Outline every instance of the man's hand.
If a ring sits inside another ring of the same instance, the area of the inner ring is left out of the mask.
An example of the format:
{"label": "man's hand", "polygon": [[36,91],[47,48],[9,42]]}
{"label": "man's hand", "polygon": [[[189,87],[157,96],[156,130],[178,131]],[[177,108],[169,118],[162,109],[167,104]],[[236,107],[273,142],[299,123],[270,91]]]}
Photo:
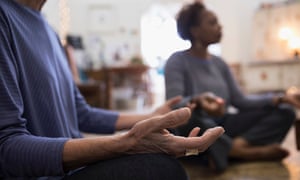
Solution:
{"label": "man's hand", "polygon": [[168,132],[166,128],[174,128],[183,124],[187,122],[191,115],[191,110],[188,108],[180,108],[182,109],[175,110],[161,116],[158,116],[141,121],[134,125],[133,128],[124,134],[125,141],[129,143],[129,146],[127,152],[128,154],[143,153],[164,153],[172,155],[177,157],[184,156],[188,150],[197,150],[198,152],[202,152],[206,150],[218,137],[224,133],[224,129],[220,127],[209,129],[201,136],[197,136],[200,130],[200,127],[195,127],[190,133],[189,137],[176,136]]}
{"label": "man's hand", "polygon": [[205,93],[201,94],[193,99],[193,103],[194,101],[197,105],[199,107],[203,110],[208,114],[212,116],[218,117],[224,115],[225,111],[225,103],[223,99],[217,96],[212,93],[208,92],[209,93]]}

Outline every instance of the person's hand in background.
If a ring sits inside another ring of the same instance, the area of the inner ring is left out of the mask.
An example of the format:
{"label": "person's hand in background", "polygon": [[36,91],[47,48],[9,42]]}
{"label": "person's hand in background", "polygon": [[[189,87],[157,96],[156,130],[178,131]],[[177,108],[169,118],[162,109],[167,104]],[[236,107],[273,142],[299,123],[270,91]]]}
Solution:
{"label": "person's hand in background", "polygon": [[287,93],[278,94],[280,95],[275,96],[275,103],[278,104],[283,103],[287,103],[299,109],[300,109],[300,90],[296,87],[292,87],[290,88],[285,92]]}
{"label": "person's hand in background", "polygon": [[173,106],[174,106],[179,103],[182,99],[182,97],[181,96],[177,96],[175,97],[174,97],[165,102],[164,104],[155,109],[155,111],[151,114],[154,115],[162,115],[167,113],[173,110]]}
{"label": "person's hand in background", "polygon": [[197,96],[192,99],[192,102],[196,104],[198,108],[202,109],[204,111],[209,115],[217,117],[224,115],[225,111],[225,103],[223,99],[210,92],[206,92],[208,93],[204,93]]}

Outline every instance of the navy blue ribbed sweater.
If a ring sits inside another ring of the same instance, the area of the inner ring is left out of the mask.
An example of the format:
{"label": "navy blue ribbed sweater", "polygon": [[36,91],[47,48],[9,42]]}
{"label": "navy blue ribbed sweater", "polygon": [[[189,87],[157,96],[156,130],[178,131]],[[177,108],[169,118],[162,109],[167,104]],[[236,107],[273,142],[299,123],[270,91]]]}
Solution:
{"label": "navy blue ribbed sweater", "polygon": [[96,133],[110,133],[114,132],[114,127],[118,114],[113,112],[92,108],[87,105],[74,83],[69,69],[64,51],[56,34],[49,26],[40,12],[24,7],[12,0],[0,0],[0,176],[32,176],[36,177],[43,176],[60,176],[64,174],[62,164],[62,155],[64,143],[70,138],[81,138],[80,131],[84,131]]}

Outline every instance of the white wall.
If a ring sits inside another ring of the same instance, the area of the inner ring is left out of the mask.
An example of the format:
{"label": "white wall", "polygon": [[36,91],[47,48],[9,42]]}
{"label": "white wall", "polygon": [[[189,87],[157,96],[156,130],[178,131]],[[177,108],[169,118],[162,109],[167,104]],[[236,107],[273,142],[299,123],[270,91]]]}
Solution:
{"label": "white wall", "polygon": [[[250,56],[251,42],[252,18],[256,10],[262,2],[281,2],[284,0],[246,0],[248,1],[240,0],[204,0],[207,6],[215,12],[218,16],[220,21],[223,26],[223,31],[224,35],[221,44],[223,57],[229,62],[246,62],[251,60]],[[131,36],[130,35],[124,36],[124,32],[121,33],[122,29],[128,31],[139,29],[140,23],[140,15],[154,2],[158,2],[160,1],[165,3],[176,2],[180,1],[162,0],[103,0],[70,0],[69,3],[71,11],[71,19],[70,23],[71,27],[70,32],[75,34],[79,34],[85,37],[89,34],[88,26],[87,25],[89,21],[88,13],[88,9],[90,6],[103,5],[112,5],[115,9],[118,17],[113,23],[116,27],[116,32],[110,34],[106,33],[101,34],[102,38],[107,36],[106,41],[113,42],[124,41],[128,41],[139,50],[139,35]],[[59,27],[59,18],[58,14],[59,8],[58,9],[59,0],[49,0],[46,5],[43,11],[52,26],[53,25],[58,31]]]}
{"label": "white wall", "polygon": [[[140,19],[141,15],[150,4],[153,0],[121,0],[123,1],[115,0],[83,0],[70,0],[68,2],[70,9],[70,34],[81,35],[85,41],[85,45],[90,44],[90,39],[99,39],[107,46],[121,46],[126,43],[130,46],[130,53],[136,53],[140,52]],[[109,30],[93,30],[90,25],[91,21],[89,10],[94,7],[94,8],[101,7],[111,7],[115,16],[110,23],[111,28],[105,28]],[[60,28],[59,5],[60,0],[49,0],[43,9],[43,12],[47,18],[49,22],[57,31],[59,33]],[[91,54],[94,54],[93,58],[96,60],[97,52],[91,52]],[[110,49],[110,47],[105,47],[106,49]],[[115,50],[112,48],[111,53]],[[87,49],[94,49],[93,47]]]}
{"label": "white wall", "polygon": [[211,9],[218,15],[220,23],[223,25],[223,37],[221,45],[223,57],[229,62],[246,62],[251,60],[251,43],[252,25],[252,19],[255,12],[258,8],[261,3],[272,3],[281,2],[284,0],[246,0],[248,1],[240,0],[226,0],[226,2],[223,0],[207,0],[203,2],[205,2],[210,9]]}
{"label": "white wall", "polygon": [[47,1],[42,10],[42,12],[45,16],[47,19],[50,25],[51,24],[57,31],[59,28],[59,10],[58,3],[59,5],[59,0],[49,0],[51,1]]}

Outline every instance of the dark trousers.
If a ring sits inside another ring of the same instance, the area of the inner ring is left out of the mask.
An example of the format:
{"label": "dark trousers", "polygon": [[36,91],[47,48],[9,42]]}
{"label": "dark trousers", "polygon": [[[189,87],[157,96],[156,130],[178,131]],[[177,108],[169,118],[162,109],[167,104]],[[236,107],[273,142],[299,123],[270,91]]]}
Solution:
{"label": "dark trousers", "polygon": [[217,126],[223,126],[225,130],[225,134],[220,137],[202,156],[208,155],[213,160],[218,171],[223,171],[228,165],[228,155],[231,148],[232,139],[236,137],[242,137],[247,140],[250,144],[255,145],[265,145],[274,143],[278,143],[282,142],[293,123],[295,119],[295,112],[290,106],[286,105],[281,105],[279,106],[271,106],[260,109],[248,110],[243,110],[236,114],[229,114],[220,119],[214,119],[200,112],[194,112],[189,122],[185,125],[178,128],[176,132],[183,136],[187,136],[190,130],[196,126],[199,126],[201,129],[200,135],[209,128]]}
{"label": "dark trousers", "polygon": [[228,115],[224,120],[222,125],[225,129],[228,136],[232,138],[240,136],[247,140],[250,144],[255,145],[263,145],[275,143],[281,143],[284,139],[290,128],[294,122],[296,118],[295,112],[290,106],[286,105],[282,105],[277,107],[268,107],[264,109],[259,109],[247,111],[241,111],[240,113],[233,115]]}
{"label": "dark trousers", "polygon": [[108,160],[99,162],[88,166],[70,175],[65,177],[64,179],[69,180],[79,180],[83,179],[88,180],[170,180],[174,179],[179,180],[188,180],[187,175],[185,171],[177,159],[174,158],[167,155],[159,154],[142,154],[138,155],[131,155]]}

